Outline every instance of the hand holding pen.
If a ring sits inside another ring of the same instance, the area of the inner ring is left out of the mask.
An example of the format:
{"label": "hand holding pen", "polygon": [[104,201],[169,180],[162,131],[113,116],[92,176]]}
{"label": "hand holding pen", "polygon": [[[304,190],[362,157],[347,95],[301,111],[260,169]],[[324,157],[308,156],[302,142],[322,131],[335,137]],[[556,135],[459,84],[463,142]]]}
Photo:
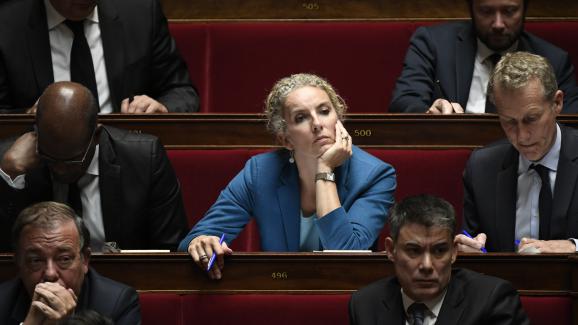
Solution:
{"label": "hand holding pen", "polygon": [[459,234],[455,237],[455,241],[458,245],[458,251],[465,252],[478,252],[487,253],[487,250],[485,249],[485,245],[487,237],[484,233],[480,233],[474,238],[464,229],[461,234]]}
{"label": "hand holding pen", "polygon": [[225,236],[224,232],[220,237],[203,235],[195,237],[189,244],[188,251],[191,256],[197,265],[205,271],[211,279],[220,279],[222,276],[222,270],[224,267],[224,255],[233,253],[224,240]]}
{"label": "hand holding pen", "polygon": [[460,113],[464,113],[464,110],[460,104],[456,102],[452,102],[448,97],[444,91],[439,80],[435,80],[434,85],[436,91],[441,97],[436,99],[430,107],[426,112],[428,114],[447,114]]}

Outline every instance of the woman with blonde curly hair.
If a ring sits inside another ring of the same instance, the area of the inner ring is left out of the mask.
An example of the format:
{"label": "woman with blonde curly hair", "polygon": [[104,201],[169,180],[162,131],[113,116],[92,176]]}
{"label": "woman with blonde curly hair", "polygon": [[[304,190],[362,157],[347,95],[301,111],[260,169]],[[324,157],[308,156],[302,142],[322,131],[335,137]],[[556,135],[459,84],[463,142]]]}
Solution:
{"label": "woman with blonde curly hair", "polygon": [[[220,278],[224,262],[223,255],[232,252],[227,243],[234,239],[253,216],[257,222],[263,251],[309,251],[325,249],[368,249],[373,246],[384,224],[390,207],[393,203],[396,184],[394,168],[353,145],[352,140],[341,122],[347,106],[328,82],[317,76],[309,74],[295,74],[280,80],[275,84],[266,101],[266,113],[268,120],[268,128],[277,138],[283,149],[254,156],[247,163],[245,167],[229,184],[203,218],[194,227],[178,248],[188,252],[199,266],[206,269],[213,252],[217,254],[217,261],[208,273],[211,278]],[[225,233],[225,239],[221,245],[218,237]]]}

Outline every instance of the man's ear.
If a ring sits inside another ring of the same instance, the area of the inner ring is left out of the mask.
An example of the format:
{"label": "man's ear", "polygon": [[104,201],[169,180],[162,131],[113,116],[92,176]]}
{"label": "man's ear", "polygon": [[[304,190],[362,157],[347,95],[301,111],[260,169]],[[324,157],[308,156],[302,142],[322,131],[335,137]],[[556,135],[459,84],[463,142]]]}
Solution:
{"label": "man's ear", "polygon": [[554,111],[555,109],[556,116],[560,114],[562,110],[563,106],[564,95],[563,91],[559,90],[557,90],[554,97]]}
{"label": "man's ear", "polygon": [[389,260],[393,261],[395,260],[394,253],[393,255],[395,247],[394,246],[394,242],[392,238],[391,237],[387,237],[385,240],[385,245],[386,253],[388,257]]}
{"label": "man's ear", "polygon": [[83,260],[83,270],[85,274],[88,272],[88,268],[90,260],[91,254],[91,248],[89,247],[85,247],[87,248],[84,248],[82,252],[81,252]]}

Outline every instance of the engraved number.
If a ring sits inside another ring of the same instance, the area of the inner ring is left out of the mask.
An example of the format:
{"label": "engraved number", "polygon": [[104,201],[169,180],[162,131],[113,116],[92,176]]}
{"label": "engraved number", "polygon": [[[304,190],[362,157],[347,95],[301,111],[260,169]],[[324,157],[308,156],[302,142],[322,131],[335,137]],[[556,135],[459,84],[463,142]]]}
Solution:
{"label": "engraved number", "polygon": [[357,130],[354,130],[354,134],[355,136],[364,137],[368,137],[372,135],[372,133],[371,129],[359,130],[355,129]]}

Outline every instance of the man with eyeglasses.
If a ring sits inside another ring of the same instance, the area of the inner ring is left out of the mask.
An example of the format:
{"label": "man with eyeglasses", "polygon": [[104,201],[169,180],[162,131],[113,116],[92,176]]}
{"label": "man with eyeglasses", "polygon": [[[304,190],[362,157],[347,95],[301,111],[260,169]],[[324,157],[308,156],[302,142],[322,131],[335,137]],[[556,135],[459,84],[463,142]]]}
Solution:
{"label": "man with eyeglasses", "polygon": [[0,142],[0,198],[0,250],[5,251],[9,250],[8,232],[19,212],[32,203],[49,200],[68,203],[85,222],[92,235],[91,247],[95,251],[101,251],[111,243],[123,249],[174,249],[187,230],[187,225],[179,183],[166,154],[158,138],[98,124],[97,119],[98,106],[91,92],[80,84],[69,82],[58,82],[48,86],[39,100],[36,118],[35,131],[26,133],[15,140],[11,139]]}
{"label": "man with eyeglasses", "polygon": [[111,319],[118,325],[129,325],[140,324],[141,318],[137,291],[132,288],[102,276],[88,266],[91,253],[89,246],[90,235],[84,226],[82,219],[75,217],[74,211],[64,204],[53,202],[40,202],[23,210],[15,221],[12,233],[12,239],[16,249],[15,260],[18,270],[18,278],[0,284],[0,324],[7,325],[27,324],[25,325],[57,324],[68,316],[86,310],[92,310]]}

